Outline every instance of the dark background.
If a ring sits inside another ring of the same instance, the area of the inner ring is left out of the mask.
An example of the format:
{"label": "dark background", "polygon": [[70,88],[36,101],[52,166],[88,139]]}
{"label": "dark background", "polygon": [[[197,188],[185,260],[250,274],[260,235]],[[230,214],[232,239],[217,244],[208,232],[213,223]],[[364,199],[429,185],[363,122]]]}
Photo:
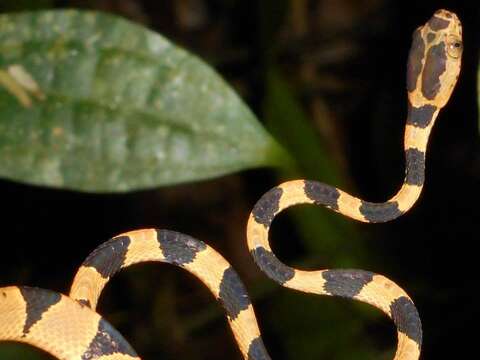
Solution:
{"label": "dark background", "polygon": [[[444,7],[457,13],[464,26],[464,51],[461,77],[452,98],[440,115],[429,146],[425,189],[418,203],[408,214],[393,222],[380,225],[350,224],[345,237],[326,252],[308,253],[295,216],[313,209],[290,209],[275,222],[271,241],[280,258],[290,264],[303,264],[305,268],[347,267],[354,266],[383,274],[401,285],[412,297],[420,313],[424,330],[423,359],[471,357],[478,351],[476,326],[479,320],[478,299],[478,255],[476,251],[480,170],[476,87],[478,60],[480,5],[474,1],[390,1],[384,0],[254,1],[236,0],[134,1],[0,1],[0,11],[67,6],[98,9],[116,13],[151,27],[211,63],[237,90],[261,120],[267,118],[269,76],[274,70],[287,83],[307,114],[314,133],[337,168],[348,191],[371,201],[384,201],[400,187],[404,171],[402,145],[406,103],[405,80],[406,60],[413,30],[426,22],[436,9]],[[268,281],[255,267],[245,245],[245,224],[251,208],[262,194],[286,178],[268,169],[246,171],[214,180],[130,194],[100,195],[45,189],[0,180],[1,217],[0,286],[24,284],[66,292],[79,264],[97,245],[120,232],[147,227],[160,227],[180,231],[201,239],[219,250],[241,275],[253,299],[266,345],[273,359],[390,359],[396,342],[394,325],[377,311],[348,301],[294,293]],[[146,264],[121,272],[109,285],[101,299],[99,312],[115,325],[144,359],[241,359],[222,311],[202,284],[192,276],[169,265]],[[312,233],[320,250],[328,234]],[[12,350],[2,358],[16,359],[24,348]],[[288,135],[276,134],[278,141],[288,144]],[[341,216],[322,213],[329,221]],[[362,252],[356,252],[355,240],[361,244]],[[322,169],[328,179],[330,169]],[[313,173],[306,167],[304,174]]]}

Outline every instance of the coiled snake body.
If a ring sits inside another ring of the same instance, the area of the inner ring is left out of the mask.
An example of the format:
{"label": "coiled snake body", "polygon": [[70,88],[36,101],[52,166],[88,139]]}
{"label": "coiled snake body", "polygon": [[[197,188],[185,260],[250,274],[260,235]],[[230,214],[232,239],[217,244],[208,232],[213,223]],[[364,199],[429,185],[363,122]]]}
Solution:
{"label": "coiled snake body", "polygon": [[[396,195],[384,203],[371,203],[352,196],[336,188],[316,181],[302,180],[289,181],[269,190],[256,204],[248,220],[247,231],[248,246],[257,264],[267,276],[286,287],[310,293],[345,297],[368,303],[378,308],[392,318],[397,328],[398,342],[395,360],[411,360],[419,358],[422,339],[421,322],[414,304],[406,293],[394,283],[383,276],[361,270],[335,270],[303,271],[289,267],[278,260],[270,249],[268,238],[269,229],[275,216],[284,209],[297,204],[314,204],[321,205],[354,219],[365,222],[383,222],[391,220],[408,211],[420,196],[424,181],[425,155],[429,135],[439,111],[448,101],[459,75],[462,51],[462,34],[461,25],[456,15],[445,10],[438,10],[426,24],[415,31],[407,67],[408,113],[404,142],[406,163],[406,175],[404,183]],[[0,288],[0,340],[20,341],[42,348],[59,358],[67,360],[112,359],[140,359],[118,332],[94,311],[102,290],[112,276],[122,268],[145,261],[167,262],[181,267],[197,276],[223,305],[230,325],[244,358],[251,360],[264,360],[270,358],[262,342],[252,305],[244,286],[236,273],[225,259],[208,245],[189,236],[166,230],[144,229],[119,235],[98,247],[83,263],[76,275],[68,297],[48,290],[15,286]]]}

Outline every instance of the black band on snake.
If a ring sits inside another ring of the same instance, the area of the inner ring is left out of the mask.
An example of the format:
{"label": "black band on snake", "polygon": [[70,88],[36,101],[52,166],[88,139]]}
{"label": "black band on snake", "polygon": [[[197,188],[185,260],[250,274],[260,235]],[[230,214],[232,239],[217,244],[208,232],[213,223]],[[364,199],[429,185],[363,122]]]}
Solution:
{"label": "black band on snake", "polygon": [[[373,203],[361,200],[334,187],[315,181],[297,180],[284,183],[266,193],[255,206],[249,218],[247,229],[248,246],[258,266],[272,279],[283,286],[309,293],[345,297],[371,304],[381,310],[394,320],[398,333],[397,360],[415,360],[419,358],[422,339],[421,322],[415,306],[405,291],[385,277],[361,270],[333,270],[303,271],[291,268],[279,261],[271,251],[268,239],[269,229],[275,216],[284,209],[297,204],[312,204],[321,205],[354,219],[366,222],[385,222],[396,218],[410,209],[418,198],[424,184],[425,154],[429,135],[439,111],[448,101],[459,75],[462,50],[461,24],[455,14],[440,9],[426,24],[415,31],[407,67],[408,113],[405,135],[406,174],[404,184],[395,196],[383,203]],[[241,280],[227,261],[208,245],[189,236],[166,230],[144,229],[119,235],[98,247],[84,262],[75,276],[69,297],[45,290],[16,286],[0,288],[0,339],[23,342],[44,349],[60,359],[71,360],[123,360],[139,358],[122,336],[94,311],[102,290],[113,275],[121,269],[140,262],[153,261],[167,262],[185,269],[198,277],[224,306],[230,326],[244,358],[250,360],[266,360],[270,358],[263,344],[251,302]]]}

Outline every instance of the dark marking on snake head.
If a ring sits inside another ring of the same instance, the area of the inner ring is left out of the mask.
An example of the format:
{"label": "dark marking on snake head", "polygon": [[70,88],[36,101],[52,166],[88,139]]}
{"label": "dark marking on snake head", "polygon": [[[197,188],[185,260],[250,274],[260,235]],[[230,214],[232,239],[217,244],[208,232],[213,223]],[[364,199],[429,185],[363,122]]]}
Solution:
{"label": "dark marking on snake head", "polygon": [[81,300],[77,300],[80,305],[85,306],[89,308],[93,307],[91,306],[91,302],[87,299],[79,299]]}
{"label": "dark marking on snake head", "polygon": [[206,249],[206,244],[190,236],[181,233],[168,230],[157,230],[157,238],[162,252],[167,262],[178,266],[182,266],[192,262],[195,258],[197,253]]}
{"label": "dark marking on snake head", "polygon": [[434,31],[436,31],[447,28],[450,22],[449,20],[443,19],[436,16],[433,16],[428,22],[428,26]]}
{"label": "dark marking on snake head", "polygon": [[441,88],[441,84],[440,77],[446,70],[447,55],[445,49],[445,42],[440,43],[432,46],[427,52],[424,69],[422,73],[422,86],[421,90],[423,95],[426,99],[433,100],[439,92]]}
{"label": "dark marking on snake head", "polygon": [[23,330],[23,336],[27,335],[33,325],[41,319],[44,313],[48,311],[52,306],[58,303],[61,299],[61,294],[51,291],[36,288],[24,287],[19,287],[22,296],[26,303],[26,318]]}
{"label": "dark marking on snake head", "polygon": [[409,54],[407,66],[407,91],[411,92],[416,89],[417,80],[422,70],[422,62],[424,57],[425,47],[424,41],[421,34],[421,30],[417,29],[413,34],[412,45]]}
{"label": "dark marking on snake head", "polygon": [[411,300],[404,296],[397,299],[391,303],[390,308],[391,315],[393,320],[397,327],[398,331],[403,333],[418,344],[420,349],[422,342],[422,327],[420,318],[417,310],[415,306]]}
{"label": "dark marking on snake head", "polygon": [[87,258],[82,265],[88,267],[94,267],[100,275],[105,279],[107,279],[119,271],[124,263],[125,259],[131,240],[128,236],[119,236],[111,239],[97,247]]}
{"label": "dark marking on snake head", "polygon": [[323,205],[335,210],[338,210],[338,199],[340,196],[340,192],[334,187],[316,181],[304,180],[304,191],[306,196],[310,199],[317,205]]}
{"label": "dark marking on snake head", "polygon": [[224,272],[220,285],[219,298],[227,312],[229,319],[235,319],[241,311],[246,310],[251,303],[243,283],[233,268],[229,267]]}
{"label": "dark marking on snake head", "polygon": [[451,19],[452,17],[452,13],[447,10],[443,9],[439,9],[435,11],[434,16],[444,17],[448,19]]}
{"label": "dark marking on snake head", "polygon": [[2,292],[2,295],[5,299],[7,296],[6,292]]}
{"label": "dark marking on snake head", "polygon": [[105,355],[112,355],[116,354],[123,355],[128,355],[132,357],[136,357],[138,356],[130,345],[120,334],[116,329],[112,327],[109,323],[102,319],[100,319],[97,331],[95,336],[82,356],[80,360],[93,360]]}
{"label": "dark marking on snake head", "polygon": [[279,209],[279,202],[283,192],[282,188],[276,187],[265,193],[255,205],[252,211],[252,214],[256,222],[262,224],[266,227],[269,227]]}
{"label": "dark marking on snake head", "polygon": [[273,253],[260,246],[251,251],[253,257],[255,261],[262,271],[269,277],[278,283],[283,284],[294,277],[295,273],[293,269],[280,262]]}
{"label": "dark marking on snake head", "polygon": [[433,42],[433,41],[436,37],[435,33],[428,33],[427,36],[427,42],[429,43]]}
{"label": "dark marking on snake head", "polygon": [[434,114],[438,107],[431,105],[427,104],[420,107],[415,107],[410,104],[409,103],[407,120],[407,124],[412,125],[416,127],[422,128],[426,128],[431,123]]}
{"label": "dark marking on snake head", "polygon": [[425,153],[416,149],[410,148],[405,151],[406,163],[406,177],[405,182],[410,185],[422,186],[424,182],[425,178]]}
{"label": "dark marking on snake head", "polygon": [[250,343],[248,351],[248,360],[271,360],[271,358],[267,352],[264,345],[262,340],[261,337],[257,337]]}
{"label": "dark marking on snake head", "polygon": [[324,285],[325,291],[332,295],[348,298],[353,298],[360,293],[364,286],[373,280],[373,273],[362,270],[348,269],[346,270],[328,270],[323,272],[322,276],[326,281]]}
{"label": "dark marking on snake head", "polygon": [[392,220],[398,217],[403,214],[398,208],[398,204],[396,201],[381,203],[374,203],[362,201],[359,210],[360,212],[368,222],[375,223],[384,222]]}

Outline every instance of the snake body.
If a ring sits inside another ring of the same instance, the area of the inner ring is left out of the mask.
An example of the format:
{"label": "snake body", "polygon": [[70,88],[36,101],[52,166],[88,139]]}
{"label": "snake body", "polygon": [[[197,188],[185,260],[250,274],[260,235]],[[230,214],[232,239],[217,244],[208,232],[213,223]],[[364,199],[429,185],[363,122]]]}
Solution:
{"label": "snake body", "polygon": [[[429,135],[440,110],[448,101],[459,75],[462,51],[462,31],[460,22],[455,14],[439,9],[427,23],[414,32],[407,68],[408,111],[404,142],[406,165],[405,181],[397,194],[384,203],[367,202],[329,185],[309,180],[296,180],[283,183],[264,194],[254,207],[248,221],[247,230],[248,247],[257,264],[265,274],[283,286],[308,293],[346,297],[373,305],[393,319],[398,331],[398,343],[395,360],[414,360],[419,358],[422,339],[421,321],[411,298],[397,285],[385,277],[363,270],[332,270],[304,271],[292,268],[280,262],[270,249],[268,236],[270,227],[275,216],[286,208],[299,204],[312,204],[321,205],[356,220],[374,223],[392,220],[408,211],[418,199],[424,183],[425,156]],[[0,340],[25,342],[48,351],[58,358],[67,360],[112,359],[140,359],[124,338],[95,311],[102,290],[113,275],[121,269],[140,262],[153,261],[167,262],[185,269],[198,277],[224,306],[230,326],[244,358],[250,360],[266,360],[270,358],[263,344],[251,302],[241,280],[227,261],[208,245],[187,235],[167,230],[143,229],[119,235],[101,245],[88,256],[76,274],[68,297],[48,290],[13,286],[0,289]]]}
{"label": "snake body", "polygon": [[100,246],[89,255],[80,268],[74,279],[69,296],[83,304],[95,309],[102,290],[111,277],[122,268],[135,264],[149,261],[166,262],[183,268],[199,278],[209,289],[217,300],[221,302],[226,312],[229,323],[242,353],[246,359],[256,360],[265,359],[270,359],[263,345],[253,308],[244,285],[235,271],[221,255],[208,245],[194,238],[184,234],[167,230],[145,229],[126,233],[113,238]]}
{"label": "snake body", "polygon": [[404,139],[406,170],[405,180],[399,191],[391,199],[381,203],[374,203],[362,200],[334,187],[320,182],[308,180],[297,180],[286,182],[268,191],[256,204],[249,218],[247,229],[248,246],[257,264],[267,276],[283,286],[308,293],[346,297],[368,303],[380,309],[395,321],[398,332],[398,344],[395,359],[415,359],[419,358],[422,338],[421,322],[414,304],[405,292],[394,283],[382,276],[361,270],[337,270],[303,271],[289,267],[278,260],[270,248],[268,236],[271,223],[276,215],[289,207],[300,204],[312,204],[321,205],[358,221],[373,223],[390,221],[400,216],[410,209],[419,197],[423,187],[425,175],[425,157],[429,135],[440,110],[447,102],[459,77],[462,51],[462,27],[456,15],[445,10],[440,10],[423,26],[414,31],[407,69],[408,111]]}
{"label": "snake body", "polygon": [[32,345],[48,352],[60,359],[76,360],[129,360],[140,359],[125,339],[105,320],[95,312],[64,295],[52,291],[36,288],[12,286],[0,288],[0,340],[17,341]]}

